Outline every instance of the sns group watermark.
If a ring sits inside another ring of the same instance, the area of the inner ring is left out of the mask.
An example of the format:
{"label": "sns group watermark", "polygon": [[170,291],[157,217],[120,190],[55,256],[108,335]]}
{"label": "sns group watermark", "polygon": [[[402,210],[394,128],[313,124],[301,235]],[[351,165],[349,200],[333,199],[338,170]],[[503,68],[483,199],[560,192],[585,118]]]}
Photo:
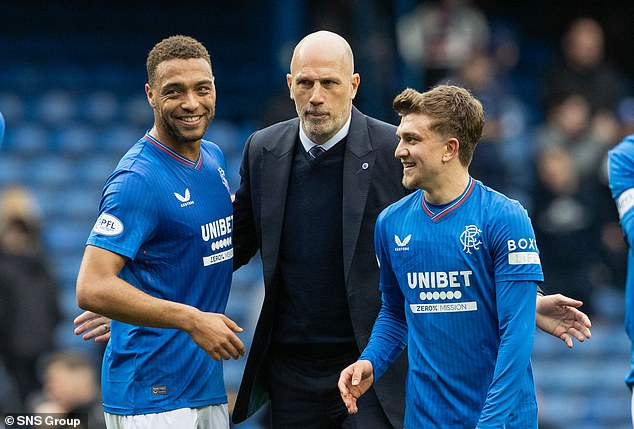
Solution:
{"label": "sns group watermark", "polygon": [[22,413],[11,413],[3,415],[3,421],[6,429],[17,428],[37,428],[46,429],[55,428],[53,429],[86,427],[85,422],[87,420],[87,416],[83,416],[73,415],[72,417],[56,414]]}

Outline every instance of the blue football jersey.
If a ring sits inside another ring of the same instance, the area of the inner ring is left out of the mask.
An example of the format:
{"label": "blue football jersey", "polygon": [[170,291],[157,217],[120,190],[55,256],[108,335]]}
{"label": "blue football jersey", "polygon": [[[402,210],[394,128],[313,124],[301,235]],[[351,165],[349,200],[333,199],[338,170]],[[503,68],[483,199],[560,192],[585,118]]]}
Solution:
{"label": "blue football jersey", "polygon": [[[228,298],[232,273],[232,207],[229,188],[224,174],[225,162],[221,150],[213,143],[202,140],[199,160],[191,162],[147,134],[126,153],[104,185],[99,216],[86,243],[123,255],[128,259],[119,277],[152,296],[193,306],[205,312],[224,313]],[[154,413],[186,407],[197,407],[226,402],[222,363],[214,360],[193,342],[187,333],[174,329],[150,328],[112,321],[111,338],[105,351],[102,368],[102,384],[104,408],[109,413],[126,415]]]}
{"label": "blue football jersey", "polygon": [[[622,230],[629,247],[627,264],[628,268],[627,272],[625,294],[625,328],[629,338],[634,342],[634,224],[634,178],[634,133],[623,139],[616,147],[609,151],[608,158],[609,185],[618,210]],[[630,370],[625,379],[630,389],[634,384],[634,347],[631,353],[631,361]]]}
{"label": "blue football jersey", "polygon": [[[383,211],[376,222],[375,245],[380,266],[380,284],[384,303],[369,344],[360,358],[372,361],[378,378],[402,346],[398,337],[407,338],[409,365],[406,393],[406,427],[435,427],[442,428],[475,427],[504,427],[531,428],[537,425],[536,398],[530,359],[534,333],[536,286],[543,278],[535,236],[526,210],[518,203],[470,178],[469,185],[461,196],[446,206],[433,206],[426,202],[420,190],[400,200]],[[384,321],[391,318],[394,324],[386,326]]]}

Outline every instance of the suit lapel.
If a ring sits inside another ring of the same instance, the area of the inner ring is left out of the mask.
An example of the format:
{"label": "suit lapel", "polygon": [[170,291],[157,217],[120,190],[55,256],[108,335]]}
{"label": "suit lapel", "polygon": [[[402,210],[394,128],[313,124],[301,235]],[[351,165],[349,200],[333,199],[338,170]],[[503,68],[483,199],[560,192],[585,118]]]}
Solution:
{"label": "suit lapel", "polygon": [[261,247],[263,263],[264,274],[270,276],[274,274],[278,256],[285,209],[288,186],[293,157],[293,149],[298,135],[299,119],[292,122],[279,139],[264,143],[263,150],[261,215],[262,229],[262,243]]}
{"label": "suit lapel", "polygon": [[371,181],[372,172],[376,155],[372,148],[365,116],[353,106],[350,130],[348,136],[344,158],[343,185],[343,240],[344,274],[346,282],[354,255],[359,232],[362,223],[365,205]]}

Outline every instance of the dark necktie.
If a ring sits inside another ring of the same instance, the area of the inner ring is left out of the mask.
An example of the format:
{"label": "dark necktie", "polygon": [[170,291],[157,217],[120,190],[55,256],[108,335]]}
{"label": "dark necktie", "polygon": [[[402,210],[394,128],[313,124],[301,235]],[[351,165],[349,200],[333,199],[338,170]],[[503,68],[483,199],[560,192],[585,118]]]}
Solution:
{"label": "dark necktie", "polygon": [[318,157],[325,152],[325,149],[319,145],[316,145],[312,147],[308,152],[312,159],[314,159]]}

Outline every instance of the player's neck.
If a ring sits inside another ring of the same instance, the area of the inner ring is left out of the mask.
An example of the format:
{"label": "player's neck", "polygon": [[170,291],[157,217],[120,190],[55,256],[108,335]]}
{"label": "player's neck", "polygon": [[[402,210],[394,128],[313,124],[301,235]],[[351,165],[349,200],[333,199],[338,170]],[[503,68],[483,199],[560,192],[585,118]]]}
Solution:
{"label": "player's neck", "polygon": [[199,159],[201,142],[200,140],[193,142],[180,142],[170,138],[162,133],[159,133],[155,126],[149,132],[149,134],[163,144],[168,147],[181,156],[191,161],[195,162]]}
{"label": "player's neck", "polygon": [[452,175],[442,178],[437,182],[438,186],[427,189],[424,189],[424,197],[427,202],[439,205],[447,204],[461,196],[469,184],[470,177],[467,171],[463,174],[459,174]]}

